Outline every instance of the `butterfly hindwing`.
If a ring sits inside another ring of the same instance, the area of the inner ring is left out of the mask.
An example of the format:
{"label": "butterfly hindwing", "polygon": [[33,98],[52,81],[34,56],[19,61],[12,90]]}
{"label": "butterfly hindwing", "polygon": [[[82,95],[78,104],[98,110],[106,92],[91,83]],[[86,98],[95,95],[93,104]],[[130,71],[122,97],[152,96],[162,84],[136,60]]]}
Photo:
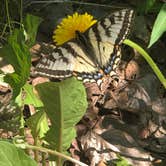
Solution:
{"label": "butterfly hindwing", "polygon": [[83,72],[86,76],[86,73],[89,73],[89,75],[97,72],[97,69],[94,63],[88,57],[79,46],[76,42],[72,41],[74,42],[69,42],[60,47],[55,48],[50,54],[48,57],[46,57],[42,58],[38,65],[36,67],[35,72],[39,75],[40,75],[53,78],[57,78],[61,79],[69,77],[73,75],[73,72],[81,76],[81,75]]}
{"label": "butterfly hindwing", "polygon": [[66,57],[67,55],[62,53],[67,50],[60,48],[62,47],[56,48],[56,47],[52,50],[50,50],[50,52],[48,56],[43,57],[37,65],[35,69],[35,73],[39,75],[48,77],[53,78],[61,79],[62,78],[66,78],[72,76],[73,66],[73,59],[74,57],[69,54],[68,55],[67,59]]}

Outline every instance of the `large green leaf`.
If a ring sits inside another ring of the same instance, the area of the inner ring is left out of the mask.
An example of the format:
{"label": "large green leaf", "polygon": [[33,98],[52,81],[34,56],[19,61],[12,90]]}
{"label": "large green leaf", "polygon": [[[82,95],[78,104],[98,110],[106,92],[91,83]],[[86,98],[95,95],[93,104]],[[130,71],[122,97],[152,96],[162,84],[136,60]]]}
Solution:
{"label": "large green leaf", "polygon": [[37,138],[42,138],[46,135],[45,134],[48,130],[49,129],[47,119],[46,113],[43,111],[38,111],[27,120],[26,123],[28,126],[29,127],[30,127],[33,137],[35,138],[39,137]]}
{"label": "large green leaf", "polygon": [[166,4],[164,4],[161,9],[157,17],[157,19],[156,19],[153,27],[151,36],[149,46],[147,47],[151,47],[162,35],[166,30]]}
{"label": "large green leaf", "polygon": [[18,148],[14,145],[8,142],[4,141],[0,141],[0,166],[37,166],[36,162],[29,157],[29,156],[24,153],[24,151]]}
{"label": "large green leaf", "polygon": [[22,107],[26,104],[28,105],[32,105],[37,108],[42,107],[43,107],[43,103],[42,102],[37,95],[37,94],[34,93],[33,86],[27,83],[26,83],[22,88],[20,92],[15,99],[15,103],[20,107]]}
{"label": "large green leaf", "polygon": [[33,44],[34,44],[36,40],[36,36],[38,27],[42,20],[42,18],[29,14],[27,14],[25,19],[23,23],[27,34],[27,42],[26,42],[30,48]]}
{"label": "large green leaf", "polygon": [[[84,114],[86,110],[87,106],[87,102],[85,89],[81,82],[75,79],[76,78],[71,78],[58,83],[50,82],[45,83],[37,85],[36,88],[42,101],[44,105],[45,110],[50,120],[52,125],[46,136],[46,141],[50,144],[52,148],[64,153],[69,147],[71,142],[74,138],[76,135],[74,126],[76,125]],[[57,161],[61,162],[59,158],[59,161],[57,158]]]}

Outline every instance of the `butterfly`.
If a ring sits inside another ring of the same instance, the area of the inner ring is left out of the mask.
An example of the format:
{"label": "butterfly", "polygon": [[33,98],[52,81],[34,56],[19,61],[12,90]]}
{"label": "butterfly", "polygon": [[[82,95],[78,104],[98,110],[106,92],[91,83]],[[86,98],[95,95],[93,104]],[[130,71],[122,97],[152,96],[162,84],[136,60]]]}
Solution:
{"label": "butterfly", "polygon": [[119,11],[118,11],[108,15],[100,20],[83,33],[76,31],[76,38],[69,41],[58,47],[54,46],[52,50],[49,52],[49,56],[43,57],[37,65],[35,69],[35,73],[41,76],[58,79],[62,79],[67,78],[72,76],[76,76],[80,80],[99,83],[102,79],[104,75],[108,75],[112,77],[116,76],[116,68],[117,68],[121,58],[121,47],[122,43],[126,38],[128,36],[131,25],[133,19],[134,11],[131,9],[124,9]]}

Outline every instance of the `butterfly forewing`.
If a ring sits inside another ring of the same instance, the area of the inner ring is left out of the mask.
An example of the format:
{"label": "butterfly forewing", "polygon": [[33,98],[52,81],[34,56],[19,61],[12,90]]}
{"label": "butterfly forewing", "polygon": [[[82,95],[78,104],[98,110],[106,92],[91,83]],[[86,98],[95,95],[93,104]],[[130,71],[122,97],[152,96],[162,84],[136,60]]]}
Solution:
{"label": "butterfly forewing", "polygon": [[[132,17],[133,19],[133,10],[128,9],[124,9],[124,10],[119,11],[109,15],[107,17],[103,18],[99,21],[86,32],[85,34],[90,41],[95,53],[97,60],[99,64],[102,68],[107,66],[111,60],[112,58],[116,53],[119,50],[118,47],[123,41],[126,37],[128,35],[131,23]],[[114,48],[117,47],[116,49]]]}
{"label": "butterfly forewing", "polygon": [[72,48],[72,52],[71,52],[75,58],[74,63],[73,61],[74,67],[73,71],[77,73],[77,72],[80,73],[93,73],[97,71],[96,65],[93,62],[86,54],[82,48],[81,50],[81,48],[77,43],[73,41],[74,42],[69,42],[67,43],[68,47],[68,49],[69,53]]}

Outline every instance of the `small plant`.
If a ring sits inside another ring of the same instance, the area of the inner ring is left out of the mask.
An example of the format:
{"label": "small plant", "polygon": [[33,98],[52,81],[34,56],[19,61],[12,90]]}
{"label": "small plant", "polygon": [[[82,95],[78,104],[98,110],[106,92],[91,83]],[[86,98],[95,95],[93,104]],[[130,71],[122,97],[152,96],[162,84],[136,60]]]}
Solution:
{"label": "small plant", "polygon": [[[81,165],[81,162],[75,160],[67,156],[67,150],[69,147],[72,140],[76,135],[74,127],[79,121],[85,112],[87,107],[87,103],[85,90],[81,82],[76,81],[75,79],[71,79],[64,81],[60,83],[45,83],[38,85],[34,87],[31,84],[27,83],[30,73],[31,61],[31,57],[29,49],[35,43],[37,30],[38,26],[42,20],[41,18],[28,14],[20,23],[21,27],[12,29],[11,24],[8,8],[7,6],[7,14],[8,24],[10,31],[9,35],[8,35],[6,44],[0,49],[1,55],[12,65],[14,69],[14,73],[4,75],[4,81],[12,86],[13,93],[11,102],[18,106],[20,113],[20,121],[19,134],[22,138],[15,138],[14,143],[18,148],[17,148],[12,144],[4,140],[0,141],[0,148],[1,153],[8,156],[6,159],[1,156],[0,161],[4,164],[11,165],[7,162],[17,162],[18,165],[37,165],[35,161],[30,158],[19,148],[28,149],[33,149],[35,153],[34,154],[35,160],[39,162],[39,151],[51,154],[57,157],[52,157],[53,160],[56,160],[57,165],[61,165],[64,158],[68,159]],[[24,122],[23,109],[25,105],[33,105],[36,110],[36,113]],[[34,146],[28,145],[25,139],[25,125],[27,125],[31,130],[32,135],[34,140]],[[34,93],[34,88],[38,91],[40,98]],[[49,117],[51,124],[51,126],[48,125],[47,117]],[[11,149],[7,154],[5,149]],[[18,154],[18,158],[16,158],[15,154]],[[45,145],[49,148],[44,148]],[[9,3],[6,1],[6,5]]]}

